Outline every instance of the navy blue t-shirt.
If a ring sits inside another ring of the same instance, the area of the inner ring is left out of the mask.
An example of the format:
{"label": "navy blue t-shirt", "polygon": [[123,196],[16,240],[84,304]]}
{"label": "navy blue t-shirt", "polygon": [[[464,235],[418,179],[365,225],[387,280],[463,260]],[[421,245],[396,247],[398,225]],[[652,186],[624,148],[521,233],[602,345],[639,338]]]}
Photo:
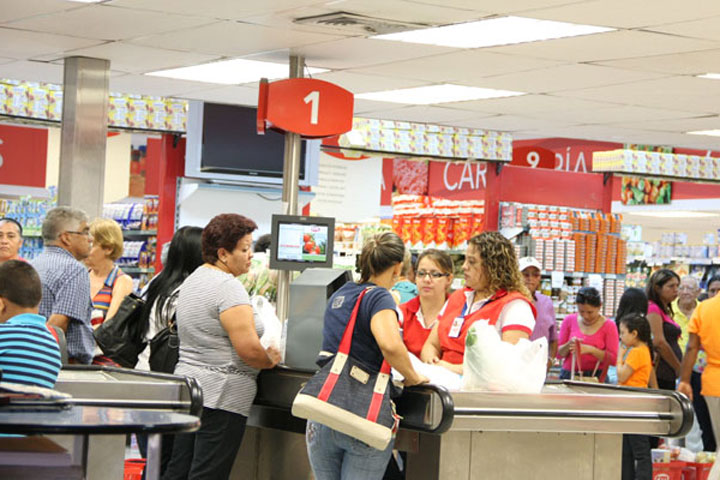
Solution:
{"label": "navy blue t-shirt", "polygon": [[[383,359],[383,355],[371,331],[371,318],[377,313],[383,310],[392,310],[397,312],[396,304],[390,293],[384,288],[378,287],[372,289],[365,294],[359,309],[352,341],[351,356],[379,372]],[[324,321],[322,350],[333,353],[337,352],[342,336],[351,316],[354,307],[361,292],[366,288],[375,285],[371,283],[359,284],[352,282],[348,282],[332,295],[325,312]]]}

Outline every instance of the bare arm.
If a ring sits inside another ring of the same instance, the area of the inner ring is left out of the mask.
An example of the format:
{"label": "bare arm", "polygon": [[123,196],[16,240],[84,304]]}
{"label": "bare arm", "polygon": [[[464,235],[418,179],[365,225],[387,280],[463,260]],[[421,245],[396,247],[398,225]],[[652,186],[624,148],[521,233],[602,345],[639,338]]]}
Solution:
{"label": "bare arm", "polygon": [[648,313],[647,318],[651,327],[653,338],[653,344],[661,357],[663,359],[674,369],[677,374],[680,374],[680,362],[672,350],[663,333],[662,323],[663,321],[660,315],[656,313]]}
{"label": "bare arm", "polygon": [[426,378],[416,372],[411,363],[407,349],[404,344],[399,330],[397,316],[393,310],[386,309],[378,312],[371,318],[371,331],[385,359],[391,367],[395,368],[405,379],[405,385],[410,386],[428,382]]}
{"label": "bare arm", "polygon": [[123,299],[133,291],[133,283],[131,278],[127,275],[121,275],[117,279],[113,288],[111,302],[105,318],[112,318],[117,312]]}
{"label": "bare arm", "polygon": [[558,351],[558,342],[559,341],[555,340],[549,343],[549,357],[550,359],[554,359],[557,355]]}
{"label": "bare arm", "polygon": [[679,382],[677,390],[687,396],[692,400],[693,396],[690,381],[693,367],[697,359],[697,357],[700,347],[700,340],[697,334],[693,333],[689,333],[689,337],[688,342],[681,366],[680,382]]}
{"label": "bare arm", "polygon": [[66,333],[70,322],[70,317],[60,314],[53,314],[48,318],[47,323],[50,325],[57,326],[60,328]]}
{"label": "bare arm", "polygon": [[438,322],[433,327],[421,351],[420,358],[423,362],[433,364],[438,362],[441,356],[441,347],[438,332]]}
{"label": "bare arm", "polygon": [[626,346],[622,346],[619,352],[616,366],[617,370],[618,384],[621,384],[627,381],[633,373],[634,369],[625,363],[623,359],[627,350]]}
{"label": "bare arm", "polygon": [[280,353],[275,349],[271,347],[266,350],[262,347],[260,340],[255,329],[253,311],[251,305],[240,305],[229,308],[220,314],[220,321],[223,328],[227,333],[231,343],[239,357],[247,364],[254,368],[265,369],[274,367],[280,361]]}
{"label": "bare arm", "polygon": [[516,344],[521,338],[529,339],[529,335],[527,332],[519,330],[509,330],[502,333],[501,340],[512,344]]}

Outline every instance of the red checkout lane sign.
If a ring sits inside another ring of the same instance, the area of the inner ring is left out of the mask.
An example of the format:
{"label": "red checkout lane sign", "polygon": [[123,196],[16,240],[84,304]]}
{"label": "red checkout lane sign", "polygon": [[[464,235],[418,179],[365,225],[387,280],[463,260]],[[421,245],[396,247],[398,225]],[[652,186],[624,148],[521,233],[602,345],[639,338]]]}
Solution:
{"label": "red checkout lane sign", "polygon": [[292,78],[269,83],[266,79],[261,80],[258,103],[257,134],[264,134],[267,127],[280,131],[297,133],[306,138],[323,138],[351,131],[354,106],[354,97],[351,92],[331,83],[321,80],[306,78]]}

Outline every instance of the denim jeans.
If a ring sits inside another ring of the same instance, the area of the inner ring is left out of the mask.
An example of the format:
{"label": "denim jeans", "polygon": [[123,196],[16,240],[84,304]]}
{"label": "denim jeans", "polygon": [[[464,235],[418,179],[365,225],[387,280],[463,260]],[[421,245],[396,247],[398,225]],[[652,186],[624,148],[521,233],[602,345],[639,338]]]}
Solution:
{"label": "denim jeans", "polygon": [[336,431],[316,422],[307,421],[306,437],[309,460],[316,480],[381,480],[384,474],[392,453],[394,438],[382,452],[354,438]]}

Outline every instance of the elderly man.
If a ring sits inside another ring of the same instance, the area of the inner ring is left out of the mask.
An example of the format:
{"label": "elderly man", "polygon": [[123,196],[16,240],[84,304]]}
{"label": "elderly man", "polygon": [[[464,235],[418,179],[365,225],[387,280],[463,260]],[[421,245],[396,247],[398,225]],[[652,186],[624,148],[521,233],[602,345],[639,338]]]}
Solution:
{"label": "elderly man", "polygon": [[[716,444],[706,401],[701,394],[702,384],[701,375],[707,363],[705,350],[699,349],[690,379],[690,383],[693,389],[693,404],[696,420],[691,431],[686,438],[686,445],[693,450],[714,451]],[[700,303],[697,298],[701,291],[697,278],[690,276],[684,276],[681,280],[678,292],[678,298],[671,303],[673,318],[682,329],[682,333],[679,342],[681,349],[685,352],[688,342],[688,332],[690,320],[696,308]]]}
{"label": "elderly man", "polygon": [[529,340],[535,340],[542,337],[546,337],[548,342],[548,369],[551,365],[552,360],[556,357],[558,346],[558,335],[557,330],[556,315],[551,298],[538,292],[541,280],[541,266],[539,261],[533,257],[524,257],[519,260],[519,268],[523,276],[525,285],[529,290],[537,311],[536,321],[534,329]]}
{"label": "elderly man", "polygon": [[14,219],[5,217],[6,218],[0,218],[0,264],[1,264],[9,260],[22,260],[19,256],[19,251],[23,244],[22,227],[20,223]]}
{"label": "elderly man", "polygon": [[91,241],[87,215],[81,210],[69,207],[61,206],[49,211],[42,226],[42,234],[45,247],[43,251],[32,263],[39,275],[42,283],[42,299],[38,312],[47,318],[49,324],[58,326],[66,332],[69,361],[73,363],[91,364],[95,345],[91,323],[91,311],[90,282],[87,270],[80,261],[89,256]]}

